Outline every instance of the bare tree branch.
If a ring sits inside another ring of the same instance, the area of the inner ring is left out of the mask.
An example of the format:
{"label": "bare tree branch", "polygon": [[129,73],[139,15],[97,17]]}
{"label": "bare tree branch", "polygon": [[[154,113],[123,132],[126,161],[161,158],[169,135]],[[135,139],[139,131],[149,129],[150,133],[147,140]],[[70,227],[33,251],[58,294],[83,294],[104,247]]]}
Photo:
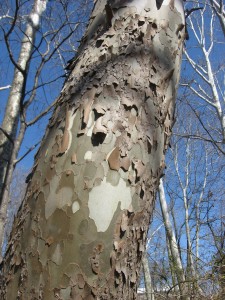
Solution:
{"label": "bare tree branch", "polygon": [[41,140],[35,144],[28,149],[20,158],[16,159],[16,161],[14,161],[14,165],[18,164],[21,160],[22,160],[31,152],[41,143]]}
{"label": "bare tree branch", "polygon": [[0,87],[0,91],[8,89],[12,86],[10,85],[6,85],[8,86]]}

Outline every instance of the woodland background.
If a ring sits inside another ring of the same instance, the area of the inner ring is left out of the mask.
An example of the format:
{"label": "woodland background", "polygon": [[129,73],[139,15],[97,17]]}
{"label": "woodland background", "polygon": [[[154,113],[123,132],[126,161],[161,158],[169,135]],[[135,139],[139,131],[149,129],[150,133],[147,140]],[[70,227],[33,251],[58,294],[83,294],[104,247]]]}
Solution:
{"label": "woodland background", "polygon": [[[225,146],[225,24],[224,1],[206,0],[204,1],[185,1],[187,28],[187,39],[185,44],[180,84],[177,97],[176,116],[170,148],[167,153],[166,170],[161,182],[153,218],[150,226],[139,292],[149,299],[159,299],[176,298],[179,294],[178,283],[187,282],[196,288],[192,299],[225,299],[225,190],[224,186]],[[54,1],[43,1],[46,5],[36,30],[31,52],[28,58],[26,80],[23,84],[21,96],[19,102],[20,116],[16,129],[16,137],[14,141],[17,147],[11,162],[11,176],[8,181],[10,192],[7,198],[8,210],[1,212],[1,219],[7,222],[2,252],[4,253],[14,217],[23,197],[26,186],[25,181],[33,162],[33,157],[40,143],[58,95],[69,72],[67,68],[68,61],[74,57],[89,17],[93,3],[87,0],[56,0]],[[4,118],[10,90],[15,82],[14,74],[21,51],[22,42],[27,33],[27,25],[32,12],[32,1],[18,0],[0,2],[0,41],[1,45],[0,68],[0,122]],[[34,5],[38,4],[39,0],[34,0]]]}

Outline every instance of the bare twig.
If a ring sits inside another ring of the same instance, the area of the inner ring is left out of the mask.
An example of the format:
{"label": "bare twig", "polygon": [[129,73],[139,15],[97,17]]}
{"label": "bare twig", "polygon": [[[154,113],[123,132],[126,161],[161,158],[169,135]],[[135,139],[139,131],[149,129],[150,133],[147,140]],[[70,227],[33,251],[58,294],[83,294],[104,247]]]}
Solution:
{"label": "bare twig", "polygon": [[6,85],[8,86],[0,87],[0,91],[8,89],[12,86],[10,85]]}
{"label": "bare twig", "polygon": [[58,100],[58,98],[56,98],[56,100],[50,105],[41,113],[32,120],[29,122],[25,124],[28,126],[30,126],[34,124],[49,112],[51,109],[52,108],[55,106]]}
{"label": "bare twig", "polygon": [[14,165],[18,164],[22,159],[23,159],[31,152],[41,143],[41,140],[35,144],[31,147],[19,158],[15,161],[14,160]]}

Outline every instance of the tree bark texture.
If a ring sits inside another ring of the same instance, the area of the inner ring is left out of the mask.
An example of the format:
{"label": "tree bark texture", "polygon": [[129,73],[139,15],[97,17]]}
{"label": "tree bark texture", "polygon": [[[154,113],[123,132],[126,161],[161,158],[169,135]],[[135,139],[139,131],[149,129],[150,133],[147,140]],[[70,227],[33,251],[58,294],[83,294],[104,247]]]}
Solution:
{"label": "tree bark texture", "polygon": [[145,243],[148,227],[154,204],[155,195],[164,166],[164,156],[171,130],[176,92],[179,76],[184,34],[184,19],[182,1],[164,1],[160,7],[153,1],[142,0],[124,1],[101,1],[96,2],[86,34],[82,41],[78,56],[70,65],[71,73],[59,97],[57,107],[51,119],[36,160],[23,204],[16,219],[2,269],[3,274],[1,295],[2,299],[61,299],[135,299],[142,254],[145,250]]}

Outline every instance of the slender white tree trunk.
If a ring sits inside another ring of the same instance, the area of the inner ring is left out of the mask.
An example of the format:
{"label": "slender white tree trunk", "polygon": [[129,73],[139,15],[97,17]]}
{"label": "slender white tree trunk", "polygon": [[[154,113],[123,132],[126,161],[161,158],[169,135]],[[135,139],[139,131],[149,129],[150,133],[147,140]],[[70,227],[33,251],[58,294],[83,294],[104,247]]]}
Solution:
{"label": "slender white tree trunk", "polygon": [[[15,70],[10,92],[0,132],[0,249],[2,246],[7,208],[9,200],[9,189],[15,162],[22,141],[21,136],[24,136],[25,130],[26,130],[23,116],[23,111],[21,111],[22,103],[24,99],[24,95],[29,67],[30,59],[34,45],[36,32],[40,23],[41,14],[46,10],[47,0],[35,0],[34,3],[33,8],[28,18],[28,21],[21,46],[18,62],[15,62],[13,57],[12,59],[15,65]],[[20,136],[18,140],[16,140],[20,116],[21,115],[21,121]],[[6,36],[6,43],[8,43],[9,36]],[[1,260],[1,251],[0,253],[0,262]]]}
{"label": "slender white tree trunk", "polygon": [[189,184],[190,168],[191,159],[190,154],[190,149],[189,140],[187,141],[186,152],[186,163],[184,173],[185,175],[184,179],[184,183],[182,182],[181,175],[179,170],[177,153],[177,149],[174,151],[176,152],[174,158],[175,169],[176,171],[182,192],[184,208],[184,221],[186,234],[187,246],[187,267],[189,271],[189,273],[192,279],[196,278],[195,277],[195,272],[193,256],[191,242],[191,235],[189,221],[189,209],[187,193],[187,189]]}
{"label": "slender white tree trunk", "polygon": [[167,236],[167,233],[166,235],[166,246],[169,259],[169,263],[171,275],[172,283],[172,287],[174,287],[173,290],[175,292],[179,292],[179,286],[177,286],[177,282],[175,270],[174,264],[172,259],[171,248],[170,250],[169,240]]}
{"label": "slender white tree trunk", "polygon": [[[3,244],[6,242],[5,237],[5,229],[7,217],[7,211],[8,205],[10,198],[9,199],[10,191],[10,185],[13,175],[14,167],[14,163],[16,160],[21,144],[25,134],[26,127],[24,122],[21,124],[17,139],[16,139],[11,156],[7,170],[6,183],[6,184],[3,195],[0,210],[0,243],[1,249],[3,248]],[[2,259],[2,251],[0,254],[0,262]]]}
{"label": "slender white tree trunk", "polygon": [[165,193],[162,179],[160,179],[159,192],[159,198],[163,219],[165,228],[169,244],[169,246],[171,253],[174,270],[177,280],[182,300],[183,299],[188,299],[190,298],[185,295],[187,291],[185,288],[185,277],[183,268],[179,253],[179,251],[177,243],[170,219],[168,209]]}
{"label": "slender white tree trunk", "polygon": [[[6,186],[7,174],[7,169],[10,162],[16,137],[19,124],[19,119],[21,111],[22,103],[24,99],[24,95],[27,79],[27,75],[29,68],[30,59],[34,45],[36,32],[39,26],[40,22],[40,18],[43,12],[46,10],[47,0],[35,0],[34,3],[33,8],[28,18],[28,21],[22,42],[19,57],[17,63],[11,55],[11,59],[15,66],[14,78],[12,83],[10,93],[6,107],[6,109],[1,127],[0,134],[0,201],[0,205],[1,205],[3,194]],[[8,45],[9,51],[11,51],[8,39],[10,38],[6,34],[5,38]]]}
{"label": "slender white tree trunk", "polygon": [[207,182],[208,173],[207,168],[207,152],[205,155],[205,166],[206,164],[205,170],[204,179],[201,192],[199,196],[199,198],[196,205],[196,214],[195,212],[196,218],[196,254],[195,261],[197,276],[198,274],[198,270],[199,252],[199,243],[200,235],[199,237],[200,231],[201,222],[200,207],[203,200],[204,195]]}
{"label": "slender white tree trunk", "polygon": [[145,287],[146,292],[146,296],[147,300],[153,300],[155,299],[154,294],[154,290],[152,285],[151,274],[149,266],[149,262],[147,257],[147,253],[146,252],[143,254],[142,261],[144,275]]}

